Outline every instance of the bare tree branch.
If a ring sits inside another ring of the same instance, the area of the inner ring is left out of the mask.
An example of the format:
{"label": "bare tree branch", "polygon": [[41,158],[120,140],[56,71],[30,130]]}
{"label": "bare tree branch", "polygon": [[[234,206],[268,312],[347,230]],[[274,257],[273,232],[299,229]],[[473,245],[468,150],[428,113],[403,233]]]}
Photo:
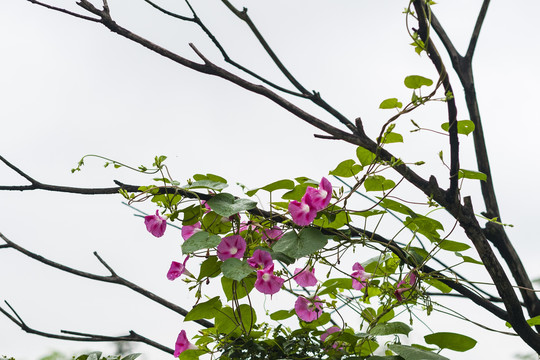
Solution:
{"label": "bare tree branch", "polygon": [[[94,254],[99,260],[109,271],[112,275],[106,276],[93,274],[75,269],[53,261],[32,252],[24,248],[10,240],[0,232],[0,238],[4,240],[9,247],[19,252],[44,264],[63,271],[82,277],[94,280],[122,285],[144,296],[185,317],[187,315],[188,311],[181,307],[164,299],[145,289],[117,275],[107,263],[102,259],[99,256],[95,251]],[[214,326],[212,323],[203,319],[194,321],[204,327],[209,328]]]}
{"label": "bare tree branch", "polygon": [[0,308],[0,312],[1,312],[24,331],[30,334],[33,334],[44,337],[71,341],[92,342],[115,342],[119,341],[138,342],[144,343],[167,353],[173,354],[174,350],[147,338],[131,330],[128,335],[116,336],[111,336],[95,334],[91,334],[71,331],[63,330],[60,332],[67,334],[75,335],[76,336],[61,335],[37,330],[27,325],[10,304],[6,301],[4,301],[14,314],[15,314],[16,318],[9,313],[8,311],[1,307]]}

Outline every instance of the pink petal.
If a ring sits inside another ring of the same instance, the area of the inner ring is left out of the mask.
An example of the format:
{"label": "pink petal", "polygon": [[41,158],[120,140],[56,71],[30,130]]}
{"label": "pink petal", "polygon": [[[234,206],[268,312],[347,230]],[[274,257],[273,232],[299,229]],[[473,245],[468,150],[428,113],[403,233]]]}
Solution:
{"label": "pink petal", "polygon": [[258,250],[255,250],[252,257],[247,260],[247,262],[251,267],[256,268],[261,268],[263,269],[273,265],[273,261],[271,256],[269,252],[260,249],[256,249]]}
{"label": "pink petal", "polygon": [[198,347],[190,343],[187,338],[185,330],[182,330],[179,334],[176,342],[175,347],[174,357],[179,357],[180,354],[186,350],[191,349],[198,349]]}
{"label": "pink petal", "polygon": [[309,204],[313,207],[318,211],[323,209],[327,207],[330,202],[332,195],[332,185],[327,179],[323,177],[319,185],[318,190],[312,187],[308,187],[304,196],[302,200],[308,202],[307,199],[309,199]]}
{"label": "pink petal", "polygon": [[283,232],[279,227],[275,226],[270,229],[267,229],[263,230],[262,237],[261,237],[263,241],[267,242],[267,244],[271,245],[277,241],[283,236]]}
{"label": "pink petal", "polygon": [[316,300],[321,300],[317,295],[313,300],[309,300],[301,296],[297,298],[295,305],[295,310],[298,317],[302,320],[306,322],[310,322],[316,319],[322,314],[321,303]]}
{"label": "pink petal", "polygon": [[353,270],[356,270],[351,274],[352,280],[352,287],[355,289],[360,290],[366,286],[366,282],[371,276],[371,275],[365,272],[363,267],[362,267],[358,262],[353,265]]}
{"label": "pink petal", "polygon": [[235,258],[242,259],[244,255],[246,248],[246,243],[244,239],[239,235],[235,235],[223,238],[219,245],[217,247],[217,253],[218,257],[222,262],[229,258]]}
{"label": "pink petal", "polygon": [[297,283],[299,286],[306,287],[315,286],[318,282],[314,274],[315,270],[316,269],[312,268],[311,271],[307,270],[303,270],[299,268],[296,268],[294,274],[294,279]]}
{"label": "pink petal", "polygon": [[182,238],[185,240],[189,239],[192,236],[197,232],[202,231],[201,228],[201,224],[202,223],[198,222],[192,225],[187,225],[182,227],[181,232]]}
{"label": "pink petal", "polygon": [[172,281],[179,277],[183,274],[185,273],[189,275],[191,275],[191,273],[186,269],[185,265],[187,261],[190,258],[187,255],[183,263],[172,261],[170,268],[167,274],[167,278]]}
{"label": "pink petal", "polygon": [[278,292],[281,288],[284,282],[283,279],[273,274],[274,264],[262,270],[257,271],[257,279],[254,285],[256,289],[262,293],[272,295]]}
{"label": "pink petal", "polygon": [[289,203],[288,209],[292,217],[294,223],[300,226],[306,226],[312,223],[315,218],[317,214],[317,210],[304,201],[300,202],[294,200]]}
{"label": "pink petal", "polygon": [[166,219],[160,216],[159,214],[159,210],[156,210],[156,214],[155,215],[151,215],[145,216],[145,224],[147,229],[150,233],[156,237],[161,237],[164,233],[166,229]]}

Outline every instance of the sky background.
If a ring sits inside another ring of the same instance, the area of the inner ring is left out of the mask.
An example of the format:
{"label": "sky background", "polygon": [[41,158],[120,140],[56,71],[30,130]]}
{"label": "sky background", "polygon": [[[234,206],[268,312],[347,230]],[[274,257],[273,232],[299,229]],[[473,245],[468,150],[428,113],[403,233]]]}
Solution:
{"label": "sky background", "polygon": [[[5,1],[0,12],[1,53],[0,62],[0,154],[42,183],[83,187],[109,187],[114,179],[133,184],[149,184],[152,179],[123,169],[104,169],[99,160],[89,160],[81,173],[69,173],[84,154],[98,154],[134,165],[151,165],[154,155],[167,155],[171,176],[183,182],[195,173],[214,173],[252,189],[283,178],[306,176],[319,180],[344,159],[354,158],[354,146],[312,137],[316,130],[264,98],[249,93],[225,81],[186,69],[139,46],[96,24],[51,11],[22,0]],[[368,135],[375,137],[392,111],[377,109],[383,99],[395,97],[405,101],[411,94],[403,85],[404,76],[415,74],[436,79],[435,70],[425,55],[419,57],[410,45],[402,12],[407,2],[387,1],[272,1],[233,1],[237,7],[247,6],[252,18],[280,58],[306,88],[318,90],[327,101],[351,119],[361,116]],[[516,225],[508,232],[532,277],[540,277],[535,205],[540,199],[536,188],[540,171],[534,160],[540,121],[536,107],[540,57],[538,13],[540,6],[536,1],[521,1],[518,9],[500,1],[491,3],[474,58],[475,80],[496,189],[504,222]],[[46,257],[81,270],[106,274],[91,252],[97,251],[118,273],[169,300],[190,309],[184,284],[164,278],[171,261],[181,258],[179,232],[170,230],[160,239],[153,238],[133,211],[121,204],[121,196],[87,196],[38,191],[19,193],[0,192],[0,231],[10,239]],[[57,332],[61,329],[116,335],[133,330],[171,347],[184,324],[179,316],[126,289],[82,279],[47,267],[10,250],[0,250],[0,299],[9,301],[28,325],[44,331]],[[109,1],[113,17],[121,25],[192,60],[199,61],[187,44],[191,42],[210,59],[222,65],[220,54],[196,26],[165,17],[141,1]],[[192,4],[205,23],[216,34],[233,59],[282,85],[287,85],[243,23],[237,20],[219,1]],[[388,148],[407,161],[427,161],[419,171],[424,177],[432,173],[448,178],[436,154],[447,147],[446,138],[425,132],[411,133],[410,117],[423,126],[437,129],[446,119],[443,104],[433,104],[399,120],[396,130],[404,135],[405,144],[393,144]],[[65,342],[25,334],[5,317],[0,317],[0,355],[14,356],[19,360],[32,360],[56,350],[69,354],[94,349],[111,352],[112,346]],[[531,352],[518,340],[488,332],[436,314],[428,320],[434,331],[458,331],[480,340],[476,348],[464,354],[446,352],[451,359],[512,358],[513,354]],[[442,1],[433,8],[458,49],[464,53],[481,1]],[[505,331],[504,324],[464,300],[455,305],[472,319]],[[462,168],[475,169],[471,138],[462,137]],[[25,184],[24,180],[0,164],[0,184]],[[460,119],[468,118],[460,87],[453,77]],[[145,354],[145,359],[168,358],[162,353],[141,345],[134,349]],[[182,1],[161,1],[162,6],[189,16]],[[306,102],[295,102],[334,125],[338,122]],[[477,183],[464,184],[464,194],[478,195]],[[56,5],[82,12],[72,1],[54,1]],[[478,281],[488,279],[475,268],[466,268]],[[413,198],[419,194],[404,186],[402,193]],[[141,204],[142,211],[153,212],[152,204]],[[482,202],[476,201],[476,212],[483,210]],[[198,328],[186,328],[191,337]],[[392,226],[381,230],[391,235]]]}

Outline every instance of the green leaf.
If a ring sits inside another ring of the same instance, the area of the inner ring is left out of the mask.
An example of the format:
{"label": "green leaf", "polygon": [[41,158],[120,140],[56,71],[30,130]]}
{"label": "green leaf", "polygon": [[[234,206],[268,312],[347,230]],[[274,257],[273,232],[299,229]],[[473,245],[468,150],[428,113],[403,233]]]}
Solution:
{"label": "green leaf", "polygon": [[301,183],[303,184],[296,185],[293,190],[290,191],[286,193],[282,196],[282,199],[289,200],[295,200],[300,201],[303,196],[305,193],[308,186],[312,185],[313,184],[305,183]]}
{"label": "green leaf", "polygon": [[331,175],[338,176],[348,178],[346,177],[351,177],[359,173],[363,168],[361,165],[356,164],[354,160],[350,159],[342,161],[342,162],[333,170],[328,173]]}
{"label": "green leaf", "polygon": [[359,212],[358,211],[349,213],[350,215],[354,215],[361,216],[366,218],[372,216],[381,215],[386,213],[386,211],[380,210],[368,210]]}
{"label": "green leaf", "polygon": [[272,320],[280,321],[278,320],[284,320],[291,317],[295,315],[295,310],[293,309],[289,310],[279,310],[269,315]]}
{"label": "green leaf", "polygon": [[467,351],[471,349],[476,345],[477,341],[467,336],[461,334],[446,332],[440,332],[438,333],[431,334],[424,336],[426,343],[436,345],[442,349],[448,349],[461,352]]}
{"label": "green leaf", "polygon": [[334,293],[338,291],[338,289],[352,289],[352,279],[350,278],[333,278],[335,279],[330,279],[326,281],[322,284],[321,290],[322,291],[318,292],[318,295],[330,294]]}
{"label": "green leaf", "polygon": [[415,216],[411,217],[412,216],[407,217],[404,223],[405,226],[414,232],[417,232],[423,235],[431,241],[436,241],[441,237],[438,233],[439,229],[444,231],[443,225],[438,221],[434,219],[421,215],[416,214]]}
{"label": "green leaf", "polygon": [[458,173],[458,177],[459,179],[464,178],[485,181],[487,180],[487,175],[483,173],[475,171],[460,169]]}
{"label": "green leaf", "polygon": [[226,217],[228,217],[238,213],[242,211],[250,210],[256,207],[257,202],[247,199],[236,199],[233,195],[226,193],[221,193],[212,197],[207,203],[216,214]]}
{"label": "green leaf", "polygon": [[362,147],[358,147],[356,150],[356,154],[358,159],[362,166],[364,166],[364,167],[369,165],[376,159],[376,155],[370,151]]}
{"label": "green leaf", "polygon": [[143,354],[139,353],[132,353],[134,354],[130,354],[122,358],[121,360],[133,360],[137,358],[141,355]]}
{"label": "green leaf", "polygon": [[426,278],[422,280],[424,281],[424,282],[434,287],[439,290],[443,293],[449,293],[453,290],[449,286],[438,280],[431,278]]}
{"label": "green leaf", "polygon": [[203,213],[200,205],[192,205],[180,210],[183,214],[182,225],[193,225],[198,222]]}
{"label": "green leaf", "polygon": [[403,143],[403,137],[401,134],[392,132],[387,132],[389,133],[384,134],[382,143],[386,144],[393,143]]}
{"label": "green leaf", "polygon": [[403,334],[408,336],[411,330],[413,329],[404,323],[400,322],[391,322],[385,323],[378,324],[371,329],[369,333],[375,336],[387,335],[396,334]]}
{"label": "green leaf", "polygon": [[379,107],[381,109],[387,109],[402,108],[402,103],[397,100],[399,99],[395,98],[390,98],[382,101]]}
{"label": "green leaf", "polygon": [[370,175],[372,176],[368,176],[364,182],[364,186],[367,192],[368,191],[384,191],[392,188],[395,186],[395,182],[380,175]]}
{"label": "green leaf", "polygon": [[212,211],[203,216],[202,222],[202,227],[208,231],[215,234],[225,234],[229,232],[232,228],[232,224],[228,217],[224,217]]}
{"label": "green leaf", "polygon": [[[220,333],[229,334],[236,336],[240,336],[244,330],[249,331],[256,322],[256,314],[248,304],[241,304],[236,310],[236,315],[231,307],[223,307],[220,312],[215,315],[215,325]],[[241,319],[243,327],[241,326],[239,320]]]}
{"label": "green leaf", "polygon": [[187,349],[180,354],[178,359],[181,360],[197,360],[203,355],[207,353],[207,351],[206,350],[188,349]]}
{"label": "green leaf", "polygon": [[404,79],[404,83],[407,88],[412,89],[418,89],[422,87],[423,86],[430,86],[434,83],[433,82],[432,80],[421,76],[415,75],[410,75],[412,76],[408,76]]}
{"label": "green leaf", "polygon": [[[458,134],[468,135],[474,131],[475,127],[474,122],[470,120],[459,120],[461,121],[457,121],[457,130]],[[446,131],[449,131],[449,124],[448,122],[441,124],[441,128]]]}
{"label": "green leaf", "polygon": [[245,195],[252,196],[260,190],[264,190],[270,192],[277,190],[283,189],[287,189],[290,190],[294,188],[294,183],[293,181],[288,179],[283,179],[285,180],[279,180],[267,185],[266,186],[247,191]]}
{"label": "green leaf", "polygon": [[366,341],[362,341],[360,344],[360,355],[364,357],[371,355],[379,346],[379,344],[372,340],[368,340]]}
{"label": "green leaf", "polygon": [[326,312],[323,312],[318,318],[310,322],[300,321],[300,324],[302,328],[316,329],[316,328],[324,325],[330,322],[331,318],[330,314]]}
{"label": "green leaf", "polygon": [[482,262],[477,260],[473,258],[462,254],[458,252],[455,252],[456,255],[462,258],[464,262],[476,264],[480,265],[484,265],[483,264]]}
{"label": "green leaf", "polygon": [[198,280],[201,280],[207,277],[214,277],[218,276],[221,272],[221,262],[219,262],[217,256],[212,256],[208,258],[201,264],[200,271],[198,278]]}
{"label": "green leaf", "polygon": [[338,229],[351,222],[348,212],[344,211],[339,207],[335,205],[332,205],[320,213],[323,215],[319,218],[314,220],[313,224],[316,226],[326,228]]}
{"label": "green leaf", "polygon": [[221,282],[223,291],[226,296],[228,301],[235,299],[233,298],[240,299],[248,295],[254,287],[254,284],[256,280],[256,276],[248,276],[239,282],[225,277],[221,277]]}
{"label": "green leaf", "polygon": [[540,316],[536,316],[532,318],[527,320],[527,323],[531,326],[533,326],[540,325]]}
{"label": "green leaf", "polygon": [[194,234],[187,240],[181,246],[183,254],[189,254],[202,249],[207,249],[216,247],[221,241],[220,237],[216,235],[211,235],[207,232],[201,231]]}
{"label": "green leaf", "polygon": [[448,240],[442,240],[437,244],[441,249],[449,251],[463,251],[469,249],[470,247],[469,245],[459,242]]}
{"label": "green leaf", "polygon": [[204,319],[209,319],[214,318],[217,312],[222,308],[222,304],[219,295],[205,302],[200,303],[192,308],[184,318],[184,322],[188,321]]}
{"label": "green leaf", "polygon": [[[380,205],[385,209],[395,211],[403,214],[413,216],[411,215],[416,215],[415,212],[408,207],[404,205],[399,202],[386,198],[385,198],[380,201]],[[382,198],[378,197],[376,198],[380,199]]]}
{"label": "green leaf", "polygon": [[197,181],[208,180],[216,182],[227,183],[227,180],[220,176],[208,173],[208,174],[205,175],[201,174],[195,174],[193,177],[193,179]]}
{"label": "green leaf", "polygon": [[254,271],[247,263],[240,260],[236,258],[229,258],[222,263],[221,268],[223,275],[224,276],[230,279],[239,281],[243,279],[249,275]]}
{"label": "green leaf", "polygon": [[[382,306],[380,306],[377,310],[377,316],[380,316],[378,322],[381,323],[385,323],[391,320],[395,317],[395,313],[393,309],[387,310],[389,311],[386,310],[384,305]],[[382,313],[385,312],[384,315],[381,316]]]}
{"label": "green leaf", "polygon": [[410,346],[397,344],[388,345],[388,348],[399,355],[405,360],[451,360],[447,358],[435,353]]}
{"label": "green leaf", "polygon": [[196,181],[189,185],[184,186],[185,189],[193,189],[202,188],[220,191],[229,186],[225,183],[219,181],[205,180],[199,180],[201,181]]}
{"label": "green leaf", "polygon": [[272,248],[274,251],[283,253],[286,255],[296,259],[313,254],[315,252],[323,248],[328,243],[327,236],[321,233],[320,230],[313,228],[305,228],[300,231],[298,235],[293,231],[287,232]]}

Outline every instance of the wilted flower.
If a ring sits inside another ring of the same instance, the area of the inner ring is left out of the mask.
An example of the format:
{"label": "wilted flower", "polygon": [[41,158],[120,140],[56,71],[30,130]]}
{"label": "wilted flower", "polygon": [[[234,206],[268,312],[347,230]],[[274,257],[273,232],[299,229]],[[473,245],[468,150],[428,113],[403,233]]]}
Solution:
{"label": "wilted flower", "polygon": [[323,304],[317,300],[321,300],[317,295],[312,299],[307,299],[301,296],[296,299],[295,305],[295,310],[298,317],[302,320],[306,322],[310,322],[319,318],[322,313],[321,304]]}
{"label": "wilted flower", "polygon": [[145,224],[147,229],[150,233],[156,237],[161,237],[164,233],[166,229],[166,219],[160,216],[159,214],[159,210],[156,210],[156,214],[155,215],[151,215],[145,216]]}
{"label": "wilted flower", "polygon": [[317,280],[314,274],[315,270],[315,268],[311,268],[311,271],[307,270],[303,270],[299,268],[296,268],[294,272],[294,279],[297,283],[300,286],[305,287],[314,286],[317,284]]}
{"label": "wilted flower", "polygon": [[285,281],[281,278],[273,274],[274,266],[273,264],[268,267],[262,270],[257,270],[257,279],[254,285],[256,289],[262,293],[271,295],[278,292]]}
{"label": "wilted flower", "polygon": [[[412,272],[410,272],[405,278],[397,283],[396,288],[394,294],[399,302],[403,301],[401,294],[406,291],[411,289],[414,284],[415,284],[416,280],[416,275]],[[406,286],[406,279],[408,279],[408,282],[410,286]]]}
{"label": "wilted flower", "polygon": [[197,346],[190,343],[187,338],[185,330],[183,330],[179,333],[175,346],[174,357],[179,357],[180,354],[186,350],[191,349],[195,350],[199,348]]}
{"label": "wilted flower", "polygon": [[365,272],[363,267],[357,262],[353,265],[353,270],[354,270],[351,275],[353,279],[352,280],[352,287],[355,289],[360,290],[366,286],[366,282],[370,277],[371,275]]}
{"label": "wilted flower", "polygon": [[220,243],[217,247],[217,252],[218,258],[222,261],[231,258],[236,258],[241,259],[244,255],[246,248],[246,243],[244,239],[239,235],[233,235],[228,237],[223,238]]}

